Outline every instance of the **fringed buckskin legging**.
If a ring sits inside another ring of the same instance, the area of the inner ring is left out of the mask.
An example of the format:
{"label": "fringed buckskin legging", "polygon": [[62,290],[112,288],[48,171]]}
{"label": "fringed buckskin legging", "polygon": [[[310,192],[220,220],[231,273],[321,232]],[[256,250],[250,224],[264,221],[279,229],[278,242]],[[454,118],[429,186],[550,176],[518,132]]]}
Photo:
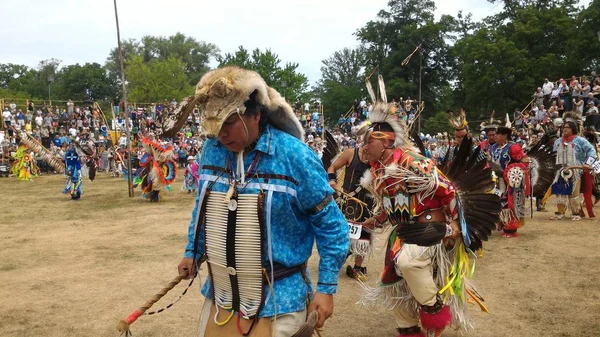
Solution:
{"label": "fringed buckskin legging", "polygon": [[567,195],[557,196],[558,200],[557,203],[557,207],[558,211],[561,215],[565,215],[568,207],[570,207],[573,216],[578,216],[581,208],[580,194],[581,182],[582,181],[581,177],[575,177],[576,181],[574,183],[573,191],[571,195]]}

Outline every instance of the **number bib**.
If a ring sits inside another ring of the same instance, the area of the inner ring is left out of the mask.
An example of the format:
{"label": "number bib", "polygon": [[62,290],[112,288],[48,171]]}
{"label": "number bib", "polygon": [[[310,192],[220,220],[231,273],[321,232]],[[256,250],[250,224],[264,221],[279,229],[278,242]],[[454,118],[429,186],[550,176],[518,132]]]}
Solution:
{"label": "number bib", "polygon": [[362,225],[355,223],[348,222],[349,230],[349,235],[350,239],[354,239],[356,240],[360,239],[362,230]]}

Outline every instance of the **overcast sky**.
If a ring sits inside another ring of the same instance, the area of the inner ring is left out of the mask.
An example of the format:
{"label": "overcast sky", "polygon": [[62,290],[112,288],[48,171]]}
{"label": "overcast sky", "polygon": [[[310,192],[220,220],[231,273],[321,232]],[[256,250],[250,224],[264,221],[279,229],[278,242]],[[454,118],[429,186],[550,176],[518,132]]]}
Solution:
{"label": "overcast sky", "polygon": [[[247,49],[271,48],[283,62],[297,62],[301,72],[307,75],[312,84],[319,79],[321,62],[337,50],[358,45],[353,33],[367,22],[375,18],[378,11],[387,7],[387,0],[243,0],[215,1],[189,0],[117,0],[122,39],[139,38],[145,35],[168,36],[180,32],[200,40],[216,44],[223,53],[235,51],[240,44]],[[43,59],[56,58],[63,61],[62,65],[91,62],[104,63],[109,52],[116,44],[115,20],[112,0],[14,0],[4,2],[2,8],[2,23],[0,27],[0,63],[17,63],[34,67]],[[438,0],[436,14],[438,18],[443,14],[455,15],[461,9],[466,13],[472,13],[476,21],[501,9],[499,5],[491,5],[485,0]]]}

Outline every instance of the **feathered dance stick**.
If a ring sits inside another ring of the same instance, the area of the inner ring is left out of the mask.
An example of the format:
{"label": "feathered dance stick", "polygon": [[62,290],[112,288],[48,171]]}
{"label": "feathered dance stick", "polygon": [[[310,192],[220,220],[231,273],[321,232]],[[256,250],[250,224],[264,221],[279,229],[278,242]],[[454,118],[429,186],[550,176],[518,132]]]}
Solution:
{"label": "feathered dance stick", "polygon": [[62,159],[55,156],[51,151],[46,148],[34,138],[32,137],[24,131],[20,131],[19,134],[22,144],[27,146],[35,153],[41,156],[42,160],[54,168],[58,172],[64,172],[65,168]]}
{"label": "feathered dance stick", "polygon": [[421,49],[421,44],[419,44],[411,54],[404,59],[401,63],[402,66],[406,66],[414,55],[415,53]]}
{"label": "feathered dance stick", "polygon": [[[131,336],[130,327],[133,323],[157,302],[166,294],[171,290],[185,278],[187,277],[187,274],[182,274],[173,279],[167,286],[163,288],[148,301],[132,313],[124,320],[120,321],[117,326],[117,330],[123,335],[127,336]],[[176,301],[173,302],[161,309],[156,311],[147,313],[149,315],[159,313],[169,308],[185,295],[187,291],[191,286],[195,279],[196,274],[191,280],[191,281],[183,292]]]}
{"label": "feathered dance stick", "polygon": [[318,311],[315,310],[309,314],[306,321],[292,337],[310,337],[316,334],[320,337],[321,335],[318,329],[316,329],[316,326],[318,322]]}

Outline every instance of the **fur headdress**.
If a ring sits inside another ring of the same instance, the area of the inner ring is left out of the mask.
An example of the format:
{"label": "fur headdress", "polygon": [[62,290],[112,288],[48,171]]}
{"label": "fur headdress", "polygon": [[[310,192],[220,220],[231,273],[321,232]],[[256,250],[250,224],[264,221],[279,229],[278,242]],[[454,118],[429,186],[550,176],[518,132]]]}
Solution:
{"label": "fur headdress", "polygon": [[466,117],[466,113],[464,109],[462,109],[458,112],[455,112],[451,110],[447,110],[448,118],[448,120],[451,126],[457,131],[468,129],[468,123]]}
{"label": "fur headdress", "polygon": [[204,75],[196,86],[195,95],[195,100],[202,108],[202,126],[208,135],[218,135],[224,122],[233,114],[237,113],[241,115],[246,111],[244,104],[255,91],[255,101],[263,107],[262,113],[272,125],[303,141],[304,131],[293,110],[277,91],[267,85],[260,75],[256,72],[230,66],[211,71]]}
{"label": "fur headdress", "polygon": [[365,136],[365,143],[375,130],[377,125],[387,123],[394,131],[394,141],[393,146],[404,148],[408,147],[413,148],[414,146],[408,137],[407,126],[395,113],[396,109],[397,109],[395,105],[387,102],[387,96],[383,79],[383,77],[379,74],[378,79],[380,99],[378,101],[371,84],[368,76],[366,80],[366,85],[371,99],[374,104],[373,109],[369,114],[369,121],[361,127],[361,133],[364,132]]}

